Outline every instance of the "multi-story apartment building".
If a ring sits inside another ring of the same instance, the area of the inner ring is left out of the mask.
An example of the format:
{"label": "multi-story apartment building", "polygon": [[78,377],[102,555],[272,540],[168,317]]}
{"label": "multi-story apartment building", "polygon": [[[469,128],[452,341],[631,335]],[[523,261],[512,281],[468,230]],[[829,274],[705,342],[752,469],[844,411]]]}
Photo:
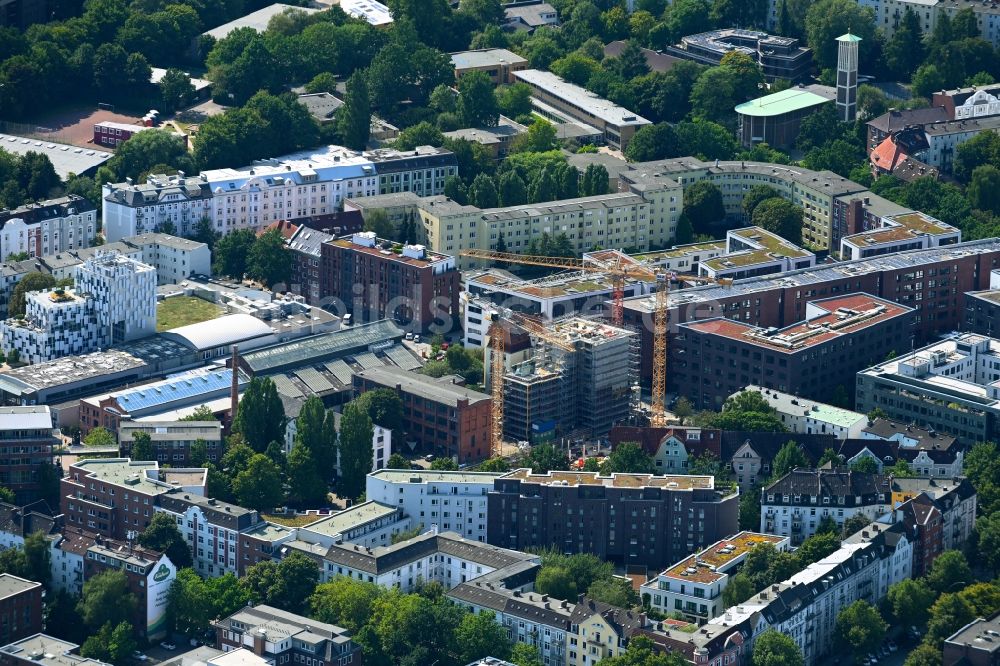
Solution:
{"label": "multi-story apartment building", "polygon": [[0,485],[14,492],[19,503],[26,504],[41,498],[44,466],[51,467],[47,471],[57,475],[57,471],[53,466],[53,447],[61,443],[55,432],[53,418],[49,406],[27,406],[0,407]]}
{"label": "multi-story apartment building", "polygon": [[454,532],[471,541],[486,542],[487,495],[499,474],[488,472],[405,470],[394,470],[384,469],[367,475],[365,499],[386,505],[399,507],[416,524],[420,524],[427,530],[437,528],[445,532]]}
{"label": "multi-story apartment building", "polygon": [[[961,328],[965,312],[961,305],[960,294],[989,287],[989,273],[1000,264],[1000,242],[990,239],[846,262],[748,279],[729,286],[717,285],[675,290],[668,295],[669,341],[671,345],[675,334],[674,323],[721,316],[756,326],[781,328],[804,319],[807,304],[816,299],[845,293],[862,292],[915,309],[910,339],[897,341],[896,353]],[[642,377],[647,380],[651,376],[653,299],[642,297],[624,301],[624,325],[639,329],[642,342]],[[778,388],[766,376],[764,386]],[[858,405],[859,412],[871,409]]]}
{"label": "multi-story apartment building", "polygon": [[488,493],[487,542],[495,545],[518,549],[555,547],[566,553],[587,552],[622,564],[661,567],[736,532],[737,494],[716,490],[713,476],[657,476],[638,474],[616,474],[601,476],[594,472],[553,472],[535,475],[527,468],[507,473],[494,481],[494,490]]}
{"label": "multi-story apartment building", "polygon": [[794,546],[815,534],[822,518],[832,518],[840,527],[848,519],[860,513],[873,521],[892,506],[892,478],[876,474],[858,472],[845,468],[828,468],[817,469],[795,469],[780,479],[766,486],[761,493],[761,532],[790,537]]}
{"label": "multi-story apartment building", "polygon": [[402,245],[376,238],[375,232],[363,232],[322,244],[320,261],[321,297],[334,297],[349,308],[356,323],[389,318],[415,333],[429,333],[434,325],[448,331],[459,314],[458,307],[460,275],[453,256],[430,252],[422,245]]}
{"label": "multi-story apartment building", "polygon": [[216,421],[121,421],[117,430],[120,456],[129,458],[136,433],[142,432],[149,435],[156,452],[156,458],[159,463],[181,466],[188,466],[191,462],[192,447],[200,441],[204,446],[204,451],[207,461],[217,464],[222,457],[223,449],[222,423]]}
{"label": "multi-story apartment building", "polygon": [[0,337],[6,350],[18,350],[22,359],[34,363],[70,355],[87,353],[119,343],[155,334],[156,318],[156,271],[153,267],[117,253],[99,253],[76,268],[74,289],[55,289],[29,293],[26,297],[25,319],[8,319],[0,324]]}
{"label": "multi-story apartment building", "polygon": [[148,233],[123,239],[125,243],[139,248],[140,253],[136,258],[144,263],[155,267],[158,284],[176,284],[195,274],[211,275],[211,254],[207,244],[162,233]]}
{"label": "multi-story apartment building", "polygon": [[955,478],[963,474],[964,448],[954,436],[906,423],[898,423],[889,419],[879,418],[866,424],[859,436],[864,440],[881,440],[889,443],[895,460],[906,462],[914,474],[921,477]]}
{"label": "multi-story apartment building", "polygon": [[996,115],[1000,115],[1000,84],[981,85],[936,92],[932,95],[932,107],[936,109],[944,109],[946,116],[942,118],[935,118],[933,122],[941,120],[958,120]]}
{"label": "multi-story apartment building", "polygon": [[[921,161],[946,173],[951,173],[957,148],[963,143],[973,138],[982,132],[1000,132],[1000,116],[983,117],[941,122],[925,125],[923,130],[928,146],[927,150],[916,155]],[[1000,10],[998,10],[998,19],[1000,19]]]}
{"label": "multi-story apartment building", "polygon": [[[741,492],[748,493],[761,483],[765,483],[772,478],[772,465],[777,454],[790,441],[794,441],[808,461],[818,461],[827,449],[838,451],[840,441],[833,434],[811,434],[797,433],[793,436],[786,433],[774,433],[722,431],[723,451],[721,458],[731,460],[730,466]],[[845,440],[853,443],[859,440]]]}
{"label": "multi-story apartment building", "polygon": [[[365,211],[383,209],[395,225],[410,219],[418,220],[418,234],[432,251],[457,256],[464,249],[496,249],[501,234],[509,251],[524,252],[532,239],[546,233],[553,236],[564,233],[578,255],[588,252],[595,247],[629,247],[644,250],[654,246],[667,246],[673,240],[682,205],[682,186],[670,178],[651,178],[647,181],[620,187],[624,191],[602,195],[511,207],[482,210],[474,206],[463,205],[441,196],[421,198],[411,194],[386,195],[345,201],[345,209]],[[473,267],[476,260],[459,258],[457,264],[461,270]]]}
{"label": "multi-story apartment building", "polygon": [[808,78],[812,55],[811,49],[800,46],[798,39],[768,34],[763,32],[734,28],[727,28],[682,37],[678,45],[665,47],[664,52],[670,55],[710,66],[717,66],[728,52],[738,52],[748,55],[759,64],[766,79],[771,82],[781,78],[795,83]]}
{"label": "multi-story apartment building", "polygon": [[671,345],[671,371],[677,384],[697,408],[719,409],[729,396],[754,383],[773,386],[780,391],[818,400],[830,399],[836,391],[851,393],[855,373],[869,363],[883,359],[903,339],[909,336],[915,310],[866,294],[853,294],[808,302],[804,321],[782,329],[764,328],[721,317],[679,324],[677,336]]}
{"label": "multi-story apartment building", "polygon": [[27,580],[4,572],[0,577],[0,642],[5,645],[40,632],[43,628],[43,588],[39,582]]}
{"label": "multi-story apartment building", "polygon": [[624,151],[634,134],[643,126],[650,125],[650,121],[579,86],[568,82],[549,72],[535,69],[527,69],[513,72],[514,81],[527,84],[532,90],[532,104],[538,112],[558,122],[568,120],[594,127],[599,131],[604,142],[613,148]]}
{"label": "multi-story apartment building", "polygon": [[265,605],[244,607],[226,618],[212,622],[216,632],[216,648],[228,652],[244,648],[274,664],[311,664],[329,666],[345,666],[363,661],[361,645],[353,641],[346,629]]}
{"label": "multi-story apartment building", "polygon": [[392,150],[357,153],[338,146],[329,146],[324,149],[304,151],[277,158],[257,161],[248,167],[208,170],[193,178],[179,172],[176,176],[150,175],[146,184],[123,183],[106,185],[103,189],[103,216],[106,239],[110,241],[158,230],[168,223],[181,235],[190,235],[201,218],[208,218],[217,232],[223,234],[242,228],[259,230],[276,221],[329,214],[339,209],[343,199],[376,195],[384,188],[380,178],[385,175],[385,191],[413,191],[423,195],[442,194],[446,177],[458,173],[454,155],[445,150],[426,147],[404,153]]}
{"label": "multi-story apartment building", "polygon": [[372,548],[391,545],[394,536],[411,529],[411,520],[398,505],[384,504],[374,501],[365,501],[333,515],[320,519],[297,530],[296,540],[308,544],[310,549],[326,549],[338,544],[352,544],[359,547]]}
{"label": "multi-story apartment building", "polygon": [[783,424],[791,433],[820,434],[830,434],[841,440],[848,438],[854,439],[864,437],[864,430],[869,427],[869,421],[866,415],[824,403],[808,400],[789,393],[748,384],[744,390],[758,391],[766,402],[775,409]]}
{"label": "multi-story apartment building", "polygon": [[640,591],[644,601],[648,600],[651,607],[665,614],[682,613],[688,621],[704,624],[710,619],[718,616],[725,610],[722,594],[729,581],[730,573],[735,573],[751,550],[761,544],[771,544],[778,550],[787,551],[791,543],[787,537],[743,531],[720,541],[664,570],[641,586]]}
{"label": "multi-story apartment building", "polygon": [[125,459],[83,459],[71,465],[60,486],[61,508],[66,525],[116,539],[125,540],[132,534],[137,534],[148,526],[156,509],[158,497],[176,490],[194,496],[204,496],[207,485],[207,469],[173,468],[160,469],[157,462],[135,462]]}
{"label": "multi-story apartment building", "polygon": [[[372,447],[372,472],[383,469],[392,453],[392,431],[377,424],[373,424]],[[286,453],[290,453],[294,443],[294,432],[295,426],[290,424],[286,430],[292,430],[293,434],[286,438]],[[338,446],[335,473],[339,476],[341,472],[341,450]],[[334,412],[335,424],[339,438],[341,416],[341,412]]]}
{"label": "multi-story apartment building", "polygon": [[879,407],[892,419],[914,424],[955,436],[967,446],[996,436],[1000,408],[1000,340],[972,333],[958,333],[939,342],[873,366],[857,373],[857,409],[866,412]]}
{"label": "multi-story apartment building", "polygon": [[248,568],[262,561],[270,560],[276,546],[293,538],[294,530],[263,520],[257,511],[187,492],[174,492],[157,496],[155,510],[170,515],[176,522],[177,528],[191,549],[194,569],[202,576],[216,577],[229,573],[241,577]]}
{"label": "multi-story apartment building", "polygon": [[719,279],[744,279],[750,277],[811,267],[815,264],[815,255],[783,238],[760,227],[753,226],[727,231],[724,253],[717,257],[703,257],[697,267],[698,274]]}
{"label": "multi-story apartment building", "polygon": [[137,632],[148,640],[155,640],[167,636],[168,631],[167,612],[167,595],[176,576],[176,567],[165,554],[136,545],[133,538],[127,542],[116,542],[95,536],[86,551],[84,562],[84,582],[108,570],[120,571],[125,574],[129,590],[137,599],[130,621]]}
{"label": "multi-story apartment building", "polygon": [[451,60],[455,70],[456,81],[469,72],[480,71],[486,73],[496,85],[515,83],[513,73],[530,68],[528,60],[506,49],[500,48],[485,48],[459,52],[451,53]]}
{"label": "multi-story apartment building", "polygon": [[489,396],[456,383],[456,377],[433,378],[398,368],[387,366],[365,369],[353,375],[353,384],[356,394],[379,388],[395,389],[403,401],[403,432],[398,437],[415,440],[422,449],[435,454],[456,457],[461,462],[480,460],[489,456],[489,429],[491,400]]}
{"label": "multi-story apartment building", "polygon": [[336,236],[332,234],[314,229],[301,224],[292,234],[285,245],[293,256],[290,283],[291,291],[302,295],[310,305],[319,305],[324,295],[322,289],[322,281],[320,269],[323,244],[335,240]]}
{"label": "multi-story apartment building", "polygon": [[941,544],[944,550],[961,549],[970,539],[974,532],[977,502],[977,494],[970,481],[964,477],[956,477],[948,480],[919,478],[893,478],[892,483],[892,507],[897,507],[909,500],[923,496],[931,499],[942,517]]}
{"label": "multi-story apartment building", "polygon": [[60,198],[25,205],[12,210],[0,210],[0,256],[7,257],[24,253],[31,257],[36,257],[88,247],[94,242],[97,226],[97,211],[94,204],[77,195],[68,195]]}

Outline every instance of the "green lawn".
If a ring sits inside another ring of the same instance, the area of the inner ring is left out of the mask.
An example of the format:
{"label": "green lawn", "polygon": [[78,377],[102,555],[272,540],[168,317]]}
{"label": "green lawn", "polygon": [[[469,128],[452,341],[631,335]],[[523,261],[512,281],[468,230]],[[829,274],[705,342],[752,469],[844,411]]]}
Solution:
{"label": "green lawn", "polygon": [[262,514],[263,518],[268,521],[289,527],[302,527],[322,519],[326,516],[312,514],[310,515],[294,515],[266,514]]}
{"label": "green lawn", "polygon": [[222,314],[223,310],[220,306],[197,297],[177,296],[161,301],[157,307],[157,331],[160,332],[187,325],[197,323],[218,317]]}

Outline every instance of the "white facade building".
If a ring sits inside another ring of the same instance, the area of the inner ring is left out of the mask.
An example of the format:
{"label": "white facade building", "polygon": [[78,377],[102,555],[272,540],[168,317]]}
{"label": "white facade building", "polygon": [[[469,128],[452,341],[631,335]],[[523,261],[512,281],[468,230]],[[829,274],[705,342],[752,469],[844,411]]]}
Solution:
{"label": "white facade building", "polygon": [[27,294],[25,319],[8,319],[0,324],[0,342],[5,350],[17,350],[23,360],[36,363],[69,355],[87,353],[119,343],[152,335],[156,326],[156,271],[152,267],[117,253],[99,253],[77,268],[74,288],[46,290]]}
{"label": "white facade building", "polygon": [[808,434],[832,434],[841,440],[847,438],[855,439],[864,437],[863,431],[868,425],[867,415],[827,404],[798,397],[788,393],[749,384],[745,390],[757,391],[775,409],[783,424],[790,432]]}
{"label": "white facade building", "polygon": [[11,210],[0,210],[0,257],[5,258],[11,255],[25,253],[30,257],[34,257],[88,247],[92,244],[95,237],[97,224],[97,211],[95,205],[76,194],[31,204]]}
{"label": "white facade building", "polygon": [[648,595],[650,606],[663,613],[682,613],[690,621],[703,624],[708,620],[721,614],[725,609],[722,598],[723,592],[729,581],[729,573],[741,565],[750,551],[759,544],[771,544],[780,551],[788,551],[790,544],[789,538],[750,532],[740,532],[678,562],[641,586],[640,593],[645,601]]}
{"label": "white facade building", "polygon": [[426,529],[437,529],[454,532],[471,541],[486,542],[487,494],[493,487],[493,481],[499,474],[488,472],[415,470],[391,470],[385,469],[368,475],[366,481],[366,498],[388,505],[399,507],[409,516],[414,525],[421,524]]}
{"label": "white facade building", "polygon": [[154,267],[156,271],[158,284],[175,284],[195,274],[211,275],[211,253],[207,244],[200,242],[163,233],[149,233],[124,239],[129,244],[139,248],[141,261]]}

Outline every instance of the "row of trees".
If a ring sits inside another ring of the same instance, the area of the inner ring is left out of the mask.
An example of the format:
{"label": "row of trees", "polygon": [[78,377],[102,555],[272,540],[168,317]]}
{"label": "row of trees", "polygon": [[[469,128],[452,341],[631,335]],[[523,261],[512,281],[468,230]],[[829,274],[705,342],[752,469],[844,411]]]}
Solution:
{"label": "row of trees", "polygon": [[[259,236],[251,229],[241,229],[230,232],[213,243],[213,271],[217,274],[226,275],[238,280],[248,277],[270,288],[288,281],[291,276],[293,256],[287,248],[280,232],[275,229],[268,230]],[[205,220],[211,233],[210,221]]]}

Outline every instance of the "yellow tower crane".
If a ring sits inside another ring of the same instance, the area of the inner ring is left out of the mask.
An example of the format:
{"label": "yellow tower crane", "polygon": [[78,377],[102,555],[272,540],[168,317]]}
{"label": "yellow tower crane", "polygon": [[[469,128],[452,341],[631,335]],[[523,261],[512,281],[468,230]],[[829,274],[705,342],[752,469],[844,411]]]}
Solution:
{"label": "yellow tower crane", "polygon": [[[681,275],[657,270],[621,252],[613,252],[592,254],[587,260],[572,258],[531,255],[475,249],[461,250],[461,256],[496,262],[502,262],[605,274],[611,276],[613,283],[612,312],[611,322],[618,327],[624,324],[624,289],[628,279],[655,283],[653,322],[653,347],[650,426],[655,427],[665,427],[667,423],[665,404],[667,361],[668,297],[671,280],[699,283],[715,283],[727,286],[733,283],[731,279]],[[499,396],[494,385],[493,398],[493,437],[502,437],[503,401],[502,388]],[[542,324],[532,321],[537,330],[546,331]],[[495,352],[491,370],[496,368]],[[541,333],[528,331],[543,337]],[[500,367],[502,372],[503,363],[501,358]],[[491,327],[498,324],[495,319]]]}

